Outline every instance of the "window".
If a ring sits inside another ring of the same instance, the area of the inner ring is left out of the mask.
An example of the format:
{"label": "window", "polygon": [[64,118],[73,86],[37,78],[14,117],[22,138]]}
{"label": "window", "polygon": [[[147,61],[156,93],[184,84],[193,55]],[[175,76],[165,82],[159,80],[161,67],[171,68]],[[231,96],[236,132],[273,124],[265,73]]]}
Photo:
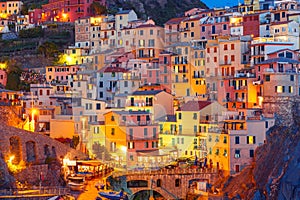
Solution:
{"label": "window", "polygon": [[111,135],[115,135],[115,128],[111,128]]}
{"label": "window", "polygon": [[235,144],[240,144],[240,141],[239,138],[240,140],[239,136],[235,136]]}
{"label": "window", "polygon": [[249,157],[253,158],[254,156],[254,150],[250,150],[249,153]]}
{"label": "window", "polygon": [[115,119],[113,115],[111,117],[111,121],[115,121]]}
{"label": "window", "polygon": [[227,155],[227,151],[228,150],[224,149],[223,156],[226,157],[227,157],[228,153]]}
{"label": "window", "polygon": [[255,136],[247,136],[247,144],[255,144],[256,142],[256,140]]}
{"label": "window", "polygon": [[180,179],[175,179],[175,187],[180,187],[180,181],[181,183]]}
{"label": "window", "polygon": [[101,110],[101,105],[102,104],[98,103],[96,105],[96,110]]}
{"label": "window", "polygon": [[219,153],[219,149],[217,148],[215,153],[218,157]]}
{"label": "window", "polygon": [[231,62],[234,62],[235,60],[235,55],[231,55]]}
{"label": "window", "polygon": [[178,113],[178,119],[181,119],[182,118],[182,114],[180,113]]}
{"label": "window", "polygon": [[215,142],[219,142],[219,136],[216,136]]}
{"label": "window", "polygon": [[240,150],[236,149],[235,152],[235,158],[240,158],[241,157],[240,152]]}
{"label": "window", "polygon": [[268,121],[266,121],[265,124],[265,128],[268,128]]}
{"label": "window", "polygon": [[214,62],[217,62],[217,57],[214,57]]}
{"label": "window", "polygon": [[205,32],[205,26],[202,26],[202,32]]}
{"label": "window", "polygon": [[288,86],[288,91],[289,93],[293,93],[293,86]]}
{"label": "window", "polygon": [[197,133],[197,125],[194,125],[194,133]]}
{"label": "window", "polygon": [[191,37],[194,37],[194,32],[191,32]]}
{"label": "window", "polygon": [[141,30],[139,31],[140,35],[143,35],[143,30]]}
{"label": "window", "polygon": [[146,128],[144,128],[144,137],[147,137],[148,133],[148,129]]}
{"label": "window", "polygon": [[275,86],[275,92],[278,93],[284,93],[285,91],[285,86]]}
{"label": "window", "polygon": [[148,142],[145,142],[144,145],[145,148],[149,148],[149,146]]}
{"label": "window", "polygon": [[228,50],[228,45],[226,44],[224,44],[224,50]]}
{"label": "window", "polygon": [[231,44],[231,50],[234,50],[235,49],[235,45],[233,44]]}
{"label": "window", "polygon": [[193,113],[193,119],[196,120],[197,120],[197,113]]}
{"label": "window", "polygon": [[134,149],[135,147],[134,146],[134,142],[128,142],[128,149]]}
{"label": "window", "polygon": [[270,81],[270,75],[266,75],[265,77],[265,81],[268,82]]}

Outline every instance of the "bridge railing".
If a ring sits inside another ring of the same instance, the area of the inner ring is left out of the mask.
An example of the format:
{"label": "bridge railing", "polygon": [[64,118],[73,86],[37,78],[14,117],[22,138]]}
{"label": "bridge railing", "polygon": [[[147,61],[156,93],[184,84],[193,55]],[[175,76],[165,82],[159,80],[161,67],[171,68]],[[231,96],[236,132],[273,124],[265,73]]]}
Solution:
{"label": "bridge railing", "polygon": [[160,175],[160,174],[164,175],[183,174],[215,174],[219,173],[220,170],[219,170],[215,168],[198,168],[194,169],[190,168],[178,169],[179,168],[173,169],[167,169],[163,168],[159,170],[148,170],[150,169],[135,170],[117,171],[113,172],[113,176],[133,175],[139,175],[137,174],[143,175],[141,174],[154,175]]}
{"label": "bridge railing", "polygon": [[0,190],[0,197],[3,196],[13,196],[24,195],[42,195],[47,194],[64,195],[70,193],[70,189],[65,187],[40,187],[42,188],[36,187],[34,187],[30,189],[4,189]]}

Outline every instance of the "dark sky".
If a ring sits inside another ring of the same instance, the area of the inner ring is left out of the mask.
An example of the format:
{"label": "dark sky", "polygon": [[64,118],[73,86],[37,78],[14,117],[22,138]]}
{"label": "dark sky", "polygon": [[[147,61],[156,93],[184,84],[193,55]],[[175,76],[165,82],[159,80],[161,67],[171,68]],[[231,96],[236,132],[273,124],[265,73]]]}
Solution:
{"label": "dark sky", "polygon": [[[218,7],[222,7],[229,6],[238,5],[239,1],[239,0],[202,0],[202,2],[203,2],[210,8]],[[243,0],[240,0],[240,4],[241,3],[243,3]]]}

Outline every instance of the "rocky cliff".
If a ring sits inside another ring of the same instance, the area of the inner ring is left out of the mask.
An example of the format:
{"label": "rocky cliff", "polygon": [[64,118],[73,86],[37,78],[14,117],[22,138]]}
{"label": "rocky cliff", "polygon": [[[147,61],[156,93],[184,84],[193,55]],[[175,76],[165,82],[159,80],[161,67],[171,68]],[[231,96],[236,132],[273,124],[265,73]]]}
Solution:
{"label": "rocky cliff", "polygon": [[133,9],[137,13],[140,18],[146,19],[149,17],[153,19],[158,25],[162,25],[171,18],[180,16],[184,14],[184,12],[192,8],[208,8],[204,3],[198,0],[125,0],[113,0],[107,1],[109,10],[116,12],[119,8],[128,9]]}
{"label": "rocky cliff", "polygon": [[255,155],[255,161],[252,166],[247,168],[240,174],[234,177],[230,177],[224,185],[223,191],[226,197],[230,199],[234,198],[241,199],[300,199],[300,137],[299,106],[298,99],[290,109],[284,108],[279,108],[281,114],[277,117],[275,126],[271,128],[267,134],[267,143],[257,149]]}

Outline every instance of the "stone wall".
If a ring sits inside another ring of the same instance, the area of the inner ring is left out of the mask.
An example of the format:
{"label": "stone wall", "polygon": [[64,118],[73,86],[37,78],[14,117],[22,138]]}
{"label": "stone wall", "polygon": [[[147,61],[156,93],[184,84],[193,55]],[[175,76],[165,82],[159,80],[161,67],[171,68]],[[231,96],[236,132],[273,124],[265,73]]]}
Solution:
{"label": "stone wall", "polygon": [[[42,172],[44,179],[41,185],[48,186],[62,185],[63,181],[60,177],[60,163],[62,158],[67,157],[72,160],[76,157],[79,159],[86,159],[88,156],[55,140],[47,136],[36,133],[26,131],[3,124],[0,124],[0,152],[3,156],[3,161],[7,161],[11,155],[15,157],[11,162],[14,164],[25,163],[26,167],[23,171],[15,174],[15,179],[23,183],[27,182],[30,185],[39,185],[40,175]],[[11,178],[6,171],[1,179],[6,181],[11,180]],[[2,186],[0,185],[1,188],[10,187],[14,187],[13,184]]]}
{"label": "stone wall", "polygon": [[[20,160],[25,161],[28,165],[28,163],[35,164],[44,164],[47,158],[50,157],[59,159],[68,156],[68,158],[73,159],[76,157],[79,159],[83,159],[87,157],[86,155],[59,142],[47,136],[36,133],[25,131],[24,130],[8,126],[4,124],[0,124],[0,150],[6,158],[14,153],[16,154],[20,154]],[[18,145],[11,145],[11,140],[19,140]]]}

